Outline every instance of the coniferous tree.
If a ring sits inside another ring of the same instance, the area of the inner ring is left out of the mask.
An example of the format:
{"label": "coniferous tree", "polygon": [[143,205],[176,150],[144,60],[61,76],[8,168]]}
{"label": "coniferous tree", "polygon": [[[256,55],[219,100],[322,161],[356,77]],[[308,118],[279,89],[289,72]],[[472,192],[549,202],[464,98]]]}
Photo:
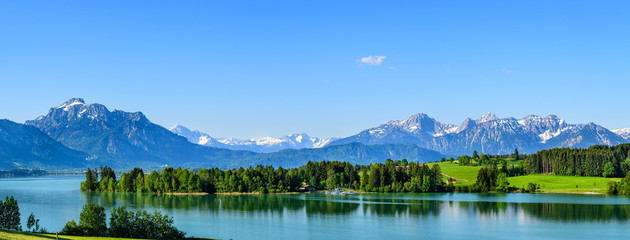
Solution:
{"label": "coniferous tree", "polygon": [[12,230],[21,230],[20,221],[20,216],[18,202],[12,197],[6,196],[4,201],[0,201],[0,228]]}
{"label": "coniferous tree", "polygon": [[516,160],[520,160],[519,157],[519,153],[517,147],[514,151],[514,152],[511,157]]}
{"label": "coniferous tree", "polygon": [[39,230],[39,226],[38,225],[39,219],[36,219],[33,213],[31,213],[28,218],[27,221],[27,227],[28,231],[31,231],[31,227],[32,228],[34,227],[36,228],[32,229],[33,232],[35,232]]}

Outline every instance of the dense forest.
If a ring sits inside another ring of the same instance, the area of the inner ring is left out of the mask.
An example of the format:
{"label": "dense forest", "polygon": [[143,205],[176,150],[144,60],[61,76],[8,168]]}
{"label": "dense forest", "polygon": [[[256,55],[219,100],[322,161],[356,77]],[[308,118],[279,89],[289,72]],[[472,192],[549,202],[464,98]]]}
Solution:
{"label": "dense forest", "polygon": [[153,171],[147,174],[139,167],[121,174],[119,179],[110,167],[102,167],[97,170],[88,169],[86,173],[86,180],[81,183],[81,190],[86,191],[142,192],[159,193],[195,193],[199,192],[210,193],[229,193],[234,192],[249,193],[253,192],[264,193],[295,192],[299,191],[301,187],[311,187],[317,189],[324,189],[345,188],[379,192],[435,192],[448,190],[444,182],[438,164],[432,167],[403,160],[392,161],[388,159],[385,163],[373,164],[368,166],[362,165],[353,165],[347,162],[330,161],[310,162],[303,166],[298,168],[285,169],[281,167],[263,166],[225,170],[216,168],[193,171],[186,169],[169,167],[158,171]]}
{"label": "dense forest", "polygon": [[394,161],[388,160],[384,163],[373,164],[367,168],[362,173],[361,183],[360,188],[365,191],[380,192],[437,192],[452,191],[452,187],[449,187],[444,183],[439,165],[435,164],[431,167],[425,164],[416,164],[412,162],[408,163],[404,158],[399,164],[395,163]]}
{"label": "dense forest", "polygon": [[590,147],[586,149],[570,148],[559,148],[540,151],[534,154],[529,155],[523,162],[523,167],[529,174],[550,173],[557,175],[585,176],[622,177],[630,170],[630,160],[627,159],[630,155],[630,144],[623,144],[615,146],[609,146],[599,145]]}

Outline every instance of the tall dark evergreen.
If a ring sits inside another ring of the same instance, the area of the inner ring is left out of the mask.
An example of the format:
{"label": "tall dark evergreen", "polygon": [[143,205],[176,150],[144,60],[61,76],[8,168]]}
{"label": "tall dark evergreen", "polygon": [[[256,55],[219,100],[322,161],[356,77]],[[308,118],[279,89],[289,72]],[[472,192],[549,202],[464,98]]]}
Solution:
{"label": "tall dark evergreen", "polygon": [[83,183],[82,181],[81,184],[80,189],[84,191],[94,191],[98,189],[100,187],[98,183],[98,174],[95,170],[91,170],[89,167],[85,173],[86,179]]}
{"label": "tall dark evergreen", "polygon": [[515,149],[512,155],[512,158],[516,160],[520,160],[520,158],[519,154],[518,149]]}
{"label": "tall dark evergreen", "polygon": [[27,228],[29,231],[38,232],[40,229],[39,223],[39,219],[36,219],[34,214],[32,213],[31,213],[28,218],[27,221]]}
{"label": "tall dark evergreen", "polygon": [[22,230],[21,225],[20,219],[20,215],[18,203],[13,197],[6,196],[4,201],[0,200],[0,228],[12,230]]}

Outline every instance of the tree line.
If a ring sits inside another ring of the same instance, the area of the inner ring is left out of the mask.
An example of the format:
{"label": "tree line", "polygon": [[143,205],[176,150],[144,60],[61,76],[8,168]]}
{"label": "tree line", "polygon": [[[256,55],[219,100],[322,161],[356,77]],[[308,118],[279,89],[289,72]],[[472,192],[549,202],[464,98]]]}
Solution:
{"label": "tree line", "polygon": [[523,167],[528,174],[552,173],[556,175],[585,176],[623,177],[630,171],[630,160],[627,159],[630,155],[630,144],[623,144],[615,146],[596,145],[585,149],[573,148],[558,148],[540,151],[534,154],[529,155],[523,162]]}
{"label": "tree line", "polygon": [[[458,164],[464,166],[479,166],[486,165],[499,164],[507,160],[504,160],[510,158],[513,160],[520,160],[528,156],[524,154],[519,154],[518,149],[515,149],[513,153],[509,155],[502,155],[480,154],[475,150],[473,151],[472,156],[464,155],[459,156],[457,159]],[[448,159],[442,158],[439,162],[453,162],[456,160],[452,157]]]}
{"label": "tree line", "polygon": [[198,192],[213,193],[246,192],[274,193],[283,192],[296,192],[305,183],[318,189],[356,186],[360,181],[355,167],[348,162],[328,161],[321,162],[309,162],[304,166],[297,168],[285,169],[281,167],[265,166],[259,165],[255,167],[222,170],[218,168],[202,169],[194,171],[186,169],[168,167],[161,170],[154,170],[147,174],[142,169],[138,168],[122,173],[118,180],[114,171],[108,167],[102,167],[97,170],[87,169],[86,174],[86,180],[81,183],[81,191],[145,192],[152,193],[194,193]]}
{"label": "tree line", "polygon": [[[226,193],[237,192],[246,193],[251,192],[264,193],[297,192],[302,187],[312,187],[316,189],[330,189],[343,188],[354,189],[370,192],[447,192],[451,191],[480,192],[497,191],[506,192],[510,189],[506,183],[506,178],[525,174],[522,166],[508,166],[505,160],[497,159],[489,160],[480,173],[482,177],[477,185],[457,188],[444,182],[444,177],[438,164],[429,165],[410,162],[405,159],[399,160],[386,159],[385,163],[377,163],[369,165],[353,165],[347,162],[332,161],[310,162],[303,166],[297,168],[285,169],[281,167],[263,166],[223,170],[217,168],[192,170],[170,167],[160,170],[155,170],[147,174],[140,168],[135,168],[128,172],[123,172],[118,180],[114,171],[108,167],[101,167],[97,170],[87,169],[86,174],[86,180],[81,183],[81,191],[135,192],[158,193]],[[485,159],[478,155],[477,160]],[[502,165],[499,169],[497,161]]]}
{"label": "tree line", "polygon": [[81,183],[81,191],[142,192],[153,193],[172,193],[176,192],[189,193],[203,192],[208,193],[253,192],[265,193],[296,192],[302,187],[312,187],[316,189],[326,189],[345,188],[376,192],[433,192],[450,191],[442,178],[441,170],[437,164],[432,167],[407,161],[406,159],[396,160],[387,159],[385,163],[380,163],[368,165],[353,165],[347,162],[332,161],[310,162],[303,166],[297,168],[285,169],[281,167],[263,166],[223,170],[217,168],[193,170],[169,167],[161,170],[155,170],[147,174],[139,167],[121,174],[119,179],[110,167],[102,167],[97,170],[87,169],[86,174],[86,180]]}

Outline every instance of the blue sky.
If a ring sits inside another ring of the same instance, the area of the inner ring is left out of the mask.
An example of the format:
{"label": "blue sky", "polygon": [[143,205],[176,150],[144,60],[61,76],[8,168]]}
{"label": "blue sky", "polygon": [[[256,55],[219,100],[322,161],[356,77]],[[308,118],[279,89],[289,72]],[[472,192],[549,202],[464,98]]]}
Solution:
{"label": "blue sky", "polygon": [[477,118],[486,112],[493,112],[500,117],[555,114],[571,123],[594,122],[611,129],[629,127],[628,94],[630,87],[630,20],[628,2],[558,1],[441,1],[430,2],[372,1],[111,1],[1,1],[0,6],[0,117],[19,122],[35,118],[72,97],[82,97],[88,102],[103,103],[111,109],[143,112],[154,122],[167,127],[177,123],[220,137],[278,136],[302,132],[318,137],[347,136],[391,120],[402,119],[422,111],[444,123],[459,124],[467,117]]}

